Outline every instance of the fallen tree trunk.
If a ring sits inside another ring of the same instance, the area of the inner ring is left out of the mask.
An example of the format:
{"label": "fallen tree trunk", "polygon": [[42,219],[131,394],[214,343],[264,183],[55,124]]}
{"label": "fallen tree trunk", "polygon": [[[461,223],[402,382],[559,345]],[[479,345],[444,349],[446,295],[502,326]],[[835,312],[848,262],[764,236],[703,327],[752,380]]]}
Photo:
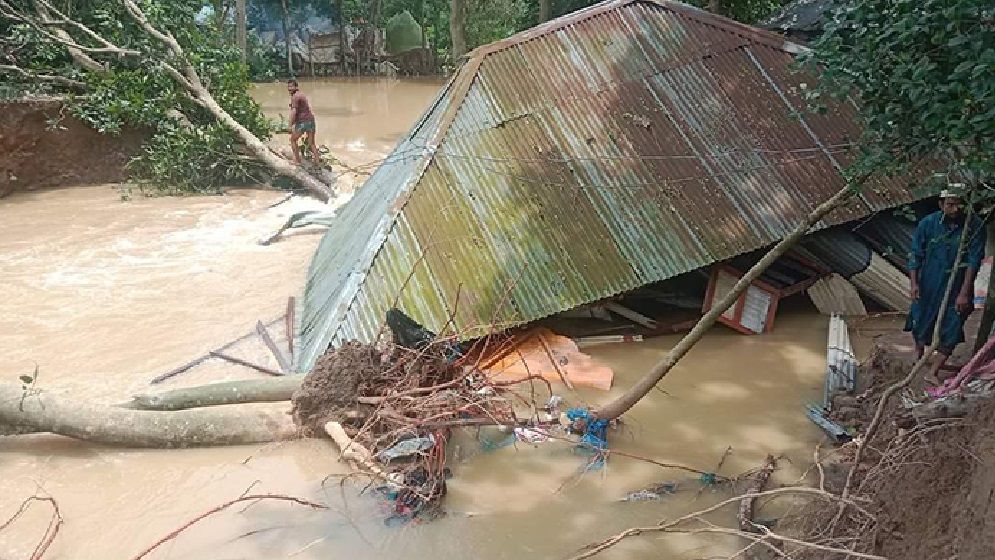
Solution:
{"label": "fallen tree trunk", "polygon": [[225,382],[172,390],[154,394],[135,395],[129,403],[120,406],[138,410],[172,411],[221,405],[260,402],[269,402],[288,401],[303,381],[303,375],[289,375],[267,379],[256,379]]}
{"label": "fallen tree trunk", "polygon": [[213,409],[170,412],[130,410],[116,407],[83,403],[36,389],[24,390],[20,384],[0,383],[0,424],[41,432],[48,432],[97,443],[135,447],[165,448],[249,444],[291,439],[297,436],[297,430],[288,414],[284,411]]}

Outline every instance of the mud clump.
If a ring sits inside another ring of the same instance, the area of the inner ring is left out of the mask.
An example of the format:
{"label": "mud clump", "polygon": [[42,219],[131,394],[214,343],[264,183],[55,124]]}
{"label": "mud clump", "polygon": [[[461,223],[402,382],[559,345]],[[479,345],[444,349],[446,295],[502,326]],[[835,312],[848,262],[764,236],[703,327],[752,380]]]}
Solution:
{"label": "mud clump", "polygon": [[[354,427],[372,424],[362,430],[361,440],[376,450],[386,443],[372,441],[395,423],[395,428],[416,422],[419,416],[438,414],[442,411],[432,405],[443,395],[434,390],[453,383],[461,372],[460,368],[448,362],[439,352],[417,351],[391,344],[380,347],[353,341],[328,351],[319,358],[311,372],[306,375],[300,387],[291,398],[293,420],[306,436],[323,433],[325,423],[333,420],[342,423],[348,432]],[[389,396],[391,402],[378,407],[370,403]],[[378,417],[378,411],[391,417],[386,419]]]}
{"label": "mud clump", "polygon": [[295,423],[307,436],[323,432],[325,423],[332,420],[341,421],[349,412],[357,409],[361,388],[368,381],[381,376],[383,367],[381,354],[374,346],[350,342],[335,350],[328,352],[318,359],[312,371],[306,375],[299,389],[293,394],[291,414]]}

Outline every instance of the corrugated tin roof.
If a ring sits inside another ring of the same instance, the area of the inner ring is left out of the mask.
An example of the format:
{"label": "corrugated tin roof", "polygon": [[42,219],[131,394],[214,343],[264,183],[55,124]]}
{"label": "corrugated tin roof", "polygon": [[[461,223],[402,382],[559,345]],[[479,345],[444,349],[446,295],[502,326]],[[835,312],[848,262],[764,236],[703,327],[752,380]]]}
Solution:
{"label": "corrugated tin roof", "polygon": [[[385,310],[395,305],[436,333],[454,326],[465,338],[527,322],[771,244],[788,233],[814,206],[842,187],[847,143],[857,136],[851,105],[834,106],[826,115],[803,114],[802,88],[815,81],[788,70],[800,48],[775,35],[673,1],[611,0],[473,51],[416,127],[345,208],[315,254],[302,304],[300,369],[307,370],[328,346],[348,339],[373,340],[381,331]],[[882,182],[870,193],[827,218],[819,227],[847,221],[910,199],[898,182]]]}

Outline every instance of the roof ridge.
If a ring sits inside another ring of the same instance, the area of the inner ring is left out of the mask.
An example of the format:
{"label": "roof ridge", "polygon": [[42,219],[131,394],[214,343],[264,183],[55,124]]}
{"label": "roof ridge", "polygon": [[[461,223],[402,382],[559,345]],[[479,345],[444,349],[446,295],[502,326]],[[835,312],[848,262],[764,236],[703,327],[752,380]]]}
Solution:
{"label": "roof ridge", "polygon": [[481,59],[490,54],[502,51],[534,39],[554,33],[569,26],[633,4],[650,4],[676,13],[722,30],[749,38],[770,47],[794,54],[805,51],[807,47],[789,40],[778,33],[734,20],[676,0],[607,0],[559,17],[522,31],[509,37],[478,47],[463,57],[468,60]]}

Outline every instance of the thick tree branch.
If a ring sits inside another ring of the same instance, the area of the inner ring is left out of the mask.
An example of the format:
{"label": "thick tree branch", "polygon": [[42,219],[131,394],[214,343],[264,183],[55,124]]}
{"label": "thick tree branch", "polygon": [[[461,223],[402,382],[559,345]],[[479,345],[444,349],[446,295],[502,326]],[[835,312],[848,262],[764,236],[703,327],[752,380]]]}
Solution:
{"label": "thick tree branch", "polygon": [[[66,48],[76,64],[89,71],[100,73],[106,72],[108,67],[92,58],[89,54],[112,54],[120,56],[138,56],[138,51],[120,48],[85,26],[77,22],[71,22],[74,27],[81,30],[102,45],[101,47],[88,47],[77,42],[63,27],[64,23],[60,20],[54,20],[50,15],[48,4],[40,1],[34,4],[37,15],[28,14],[16,8],[6,0],[0,0],[0,14],[15,21],[19,21],[30,25],[47,39]],[[68,20],[63,14],[62,19]]]}
{"label": "thick tree branch", "polygon": [[105,39],[105,38],[79,22],[70,18],[50,3],[45,0],[36,0],[47,12],[51,12],[61,19],[55,20],[48,18],[43,22],[47,25],[63,26],[68,25],[72,26],[103,46],[109,52],[122,53],[126,53],[130,55],[139,55],[138,51],[123,49]]}
{"label": "thick tree branch", "polygon": [[187,59],[183,50],[176,39],[168,31],[164,32],[153,26],[144,13],[132,0],[122,0],[122,3],[128,12],[132,17],[147,33],[166,45],[173,56],[182,61],[183,67],[183,73],[186,77],[186,79],[192,86],[203,88],[200,78],[196,71]]}

